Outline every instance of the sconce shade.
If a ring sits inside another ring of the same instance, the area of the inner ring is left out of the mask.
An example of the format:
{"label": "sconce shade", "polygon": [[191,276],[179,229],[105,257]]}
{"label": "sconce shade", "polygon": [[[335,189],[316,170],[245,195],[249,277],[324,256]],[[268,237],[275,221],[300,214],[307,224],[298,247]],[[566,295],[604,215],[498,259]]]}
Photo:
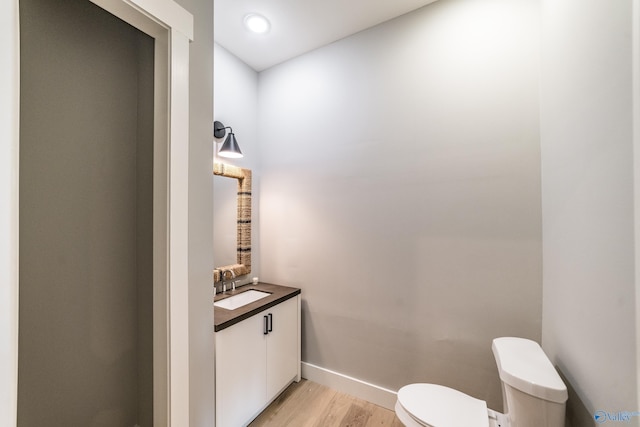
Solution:
{"label": "sconce shade", "polygon": [[233,132],[230,132],[219,151],[218,154],[223,157],[230,158],[242,158],[243,154],[241,151]]}
{"label": "sconce shade", "polygon": [[242,158],[243,154],[238,144],[232,129],[231,127],[225,127],[222,123],[218,121],[214,121],[214,137],[218,139],[224,137],[227,129],[231,129],[229,133],[218,153],[221,157],[232,158]]}

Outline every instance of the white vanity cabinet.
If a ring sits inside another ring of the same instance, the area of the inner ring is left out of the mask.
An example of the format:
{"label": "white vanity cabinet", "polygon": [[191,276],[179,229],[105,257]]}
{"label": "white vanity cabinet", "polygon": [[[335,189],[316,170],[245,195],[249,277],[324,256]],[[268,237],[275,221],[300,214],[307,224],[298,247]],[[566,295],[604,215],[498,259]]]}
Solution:
{"label": "white vanity cabinet", "polygon": [[300,296],[297,295],[278,304],[257,313],[216,333],[216,353],[215,357],[216,371],[216,427],[234,427],[245,426],[249,423],[292,382],[300,380]]}

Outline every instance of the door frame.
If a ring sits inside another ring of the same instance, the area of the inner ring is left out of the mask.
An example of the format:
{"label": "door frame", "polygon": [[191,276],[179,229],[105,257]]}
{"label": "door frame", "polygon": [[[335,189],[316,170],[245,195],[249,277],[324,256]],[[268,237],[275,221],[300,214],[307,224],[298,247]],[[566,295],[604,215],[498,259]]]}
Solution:
{"label": "door frame", "polygon": [[632,98],[633,142],[634,206],[634,246],[635,252],[634,256],[635,280],[635,305],[636,371],[636,396],[637,408],[640,408],[640,0],[633,0],[632,7],[632,83],[633,91]]}
{"label": "door frame", "polygon": [[[193,39],[193,16],[172,0],[89,0],[155,39],[154,80],[154,232],[153,276],[154,400],[154,426],[189,426],[189,414],[188,233],[189,75],[189,44]],[[0,378],[0,425],[15,426],[17,422],[18,355],[19,239],[19,112],[20,108],[19,15],[19,0],[0,1],[0,58],[5,67],[0,67],[0,93],[9,95],[0,97],[0,269]]]}

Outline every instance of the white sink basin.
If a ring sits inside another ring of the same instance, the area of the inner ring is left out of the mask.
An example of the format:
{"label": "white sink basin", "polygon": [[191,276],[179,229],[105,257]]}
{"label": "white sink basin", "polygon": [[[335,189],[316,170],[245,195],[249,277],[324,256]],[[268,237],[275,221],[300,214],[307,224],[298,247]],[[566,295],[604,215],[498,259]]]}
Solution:
{"label": "white sink basin", "polygon": [[268,296],[271,295],[270,293],[261,291],[253,290],[248,290],[233,296],[226,298],[214,303],[214,306],[222,308],[229,310],[234,310],[248,304]]}

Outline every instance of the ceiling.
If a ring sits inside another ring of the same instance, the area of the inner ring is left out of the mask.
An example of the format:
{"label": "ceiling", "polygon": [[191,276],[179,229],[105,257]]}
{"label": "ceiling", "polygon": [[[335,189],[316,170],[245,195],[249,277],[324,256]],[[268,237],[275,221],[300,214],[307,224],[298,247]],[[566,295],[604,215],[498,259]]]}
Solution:
{"label": "ceiling", "polygon": [[[304,53],[338,40],[431,3],[436,0],[214,0],[214,35],[215,41],[255,70],[260,71]],[[258,13],[268,18],[272,26],[267,34],[252,34],[243,26],[243,18],[250,13]]]}

